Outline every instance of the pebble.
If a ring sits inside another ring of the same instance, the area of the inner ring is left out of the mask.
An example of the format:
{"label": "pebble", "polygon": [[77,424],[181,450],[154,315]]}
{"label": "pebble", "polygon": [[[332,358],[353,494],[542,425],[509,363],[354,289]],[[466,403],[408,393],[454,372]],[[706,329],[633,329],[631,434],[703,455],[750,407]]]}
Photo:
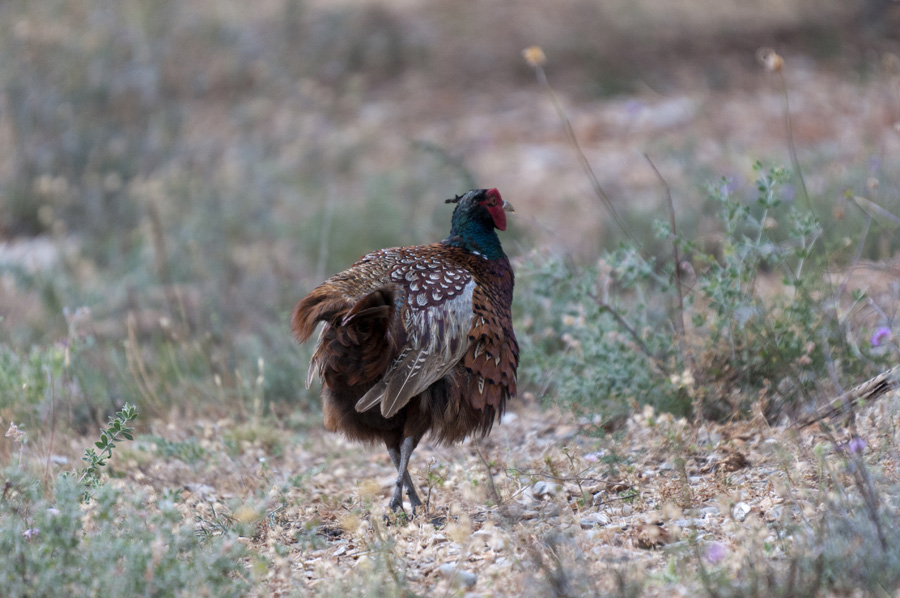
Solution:
{"label": "pebble", "polygon": [[583,529],[589,529],[596,526],[605,526],[610,523],[610,519],[608,515],[598,512],[594,512],[580,519],[580,524]]}
{"label": "pebble", "polygon": [[733,506],[732,511],[732,515],[737,521],[742,522],[746,519],[747,515],[751,512],[751,506],[744,502],[738,502]]}
{"label": "pebble", "polygon": [[531,492],[534,497],[540,499],[549,496],[553,496],[559,489],[558,485],[548,482],[542,480],[535,483],[532,487]]}
{"label": "pebble", "polygon": [[691,519],[679,519],[672,522],[673,524],[678,526],[682,528],[701,527],[705,526],[708,522],[706,520],[697,518]]}
{"label": "pebble", "polygon": [[784,511],[783,506],[779,505],[771,508],[766,514],[769,521],[776,521],[781,519]]}
{"label": "pebble", "polygon": [[719,507],[713,505],[709,506],[703,507],[697,510],[697,516],[704,517],[708,515],[715,515],[720,513]]}
{"label": "pebble", "polygon": [[501,416],[500,423],[503,424],[509,424],[517,420],[518,418],[517,414],[508,411]]}
{"label": "pebble", "polygon": [[460,569],[456,565],[448,563],[440,566],[439,571],[442,576],[450,580],[453,585],[462,585],[468,588],[473,587],[477,581],[477,575],[473,573]]}

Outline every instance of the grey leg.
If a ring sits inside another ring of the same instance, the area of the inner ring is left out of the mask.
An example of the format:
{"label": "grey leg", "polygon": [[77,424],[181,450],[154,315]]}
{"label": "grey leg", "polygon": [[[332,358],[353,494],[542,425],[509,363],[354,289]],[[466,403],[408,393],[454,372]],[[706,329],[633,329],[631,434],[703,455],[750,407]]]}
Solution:
{"label": "grey leg", "polygon": [[398,477],[393,495],[389,503],[389,507],[394,511],[403,510],[402,499],[402,490],[405,485],[414,517],[417,509],[422,504],[417,494],[408,471],[408,462],[414,448],[412,437],[407,437],[402,440],[399,452],[396,448],[390,447],[388,449],[389,454],[398,472]]}
{"label": "grey leg", "polygon": [[[422,503],[418,496],[407,469],[404,475],[403,481],[414,513],[415,514],[416,507],[421,506]],[[400,451],[395,448],[388,448],[388,451],[393,463],[399,472],[400,460]]]}

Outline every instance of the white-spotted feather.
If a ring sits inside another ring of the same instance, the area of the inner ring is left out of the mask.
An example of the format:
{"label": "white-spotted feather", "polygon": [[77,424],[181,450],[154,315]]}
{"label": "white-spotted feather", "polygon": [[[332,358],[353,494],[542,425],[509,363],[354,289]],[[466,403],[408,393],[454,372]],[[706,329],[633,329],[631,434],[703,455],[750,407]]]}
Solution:
{"label": "white-spotted feather", "polygon": [[[473,320],[472,298],[476,283],[469,277],[459,293],[436,304],[421,306],[420,295],[415,298],[410,295],[403,323],[408,339],[408,348],[395,358],[382,380],[376,384],[357,402],[355,409],[359,412],[365,411],[380,403],[383,417],[392,417],[413,398],[448,373],[463,357],[468,347],[466,339]],[[438,334],[439,322],[443,322],[443,335]]]}
{"label": "white-spotted feather", "polygon": [[312,358],[307,372],[306,381],[306,389],[310,388],[314,377],[318,376],[320,378],[322,377],[324,364],[321,362],[318,349],[321,345],[325,332],[328,326],[326,325],[322,326],[317,340],[317,349]]}

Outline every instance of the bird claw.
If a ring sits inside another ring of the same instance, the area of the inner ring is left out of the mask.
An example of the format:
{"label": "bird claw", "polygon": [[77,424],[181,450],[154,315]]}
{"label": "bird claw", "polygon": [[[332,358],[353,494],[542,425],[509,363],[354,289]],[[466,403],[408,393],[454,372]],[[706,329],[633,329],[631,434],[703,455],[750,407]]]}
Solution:
{"label": "bird claw", "polygon": [[[398,487],[395,491],[390,500],[388,506],[392,513],[399,516],[400,514],[407,515],[403,505],[402,492],[402,487]],[[422,505],[421,501],[413,488],[407,488],[407,494],[411,508],[411,518],[416,518],[419,509]]]}

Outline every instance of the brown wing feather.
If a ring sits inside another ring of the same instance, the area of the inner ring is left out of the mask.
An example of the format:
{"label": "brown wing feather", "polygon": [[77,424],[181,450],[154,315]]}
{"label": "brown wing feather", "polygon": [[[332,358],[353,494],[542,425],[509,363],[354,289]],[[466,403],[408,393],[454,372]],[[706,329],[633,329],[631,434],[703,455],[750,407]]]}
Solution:
{"label": "brown wing feather", "polygon": [[311,363],[311,373],[317,371],[322,375],[330,388],[352,387],[374,383],[386,370],[396,349],[391,324],[394,318],[393,289],[389,285],[372,292],[348,309],[347,303],[339,300],[331,302],[333,316],[325,322],[316,351]]}
{"label": "brown wing feather", "polygon": [[516,395],[516,373],[519,357],[518,345],[513,330],[510,310],[512,299],[513,275],[507,259],[491,263],[476,263],[473,267],[480,282],[473,296],[474,319],[469,335],[469,348],[464,359],[465,369],[472,374],[468,381],[468,399],[475,409],[491,408],[491,413],[503,413],[505,402]]}
{"label": "brown wing feather", "polygon": [[397,308],[397,297],[403,290],[387,279],[391,263],[376,258],[376,254],[369,254],[348,269],[334,276],[317,287],[296,305],[291,316],[292,329],[297,340],[303,343],[312,335],[320,321],[324,324],[307,378],[307,387],[311,384],[313,375],[318,373],[331,388],[357,386],[374,383],[382,376],[404,340]]}

